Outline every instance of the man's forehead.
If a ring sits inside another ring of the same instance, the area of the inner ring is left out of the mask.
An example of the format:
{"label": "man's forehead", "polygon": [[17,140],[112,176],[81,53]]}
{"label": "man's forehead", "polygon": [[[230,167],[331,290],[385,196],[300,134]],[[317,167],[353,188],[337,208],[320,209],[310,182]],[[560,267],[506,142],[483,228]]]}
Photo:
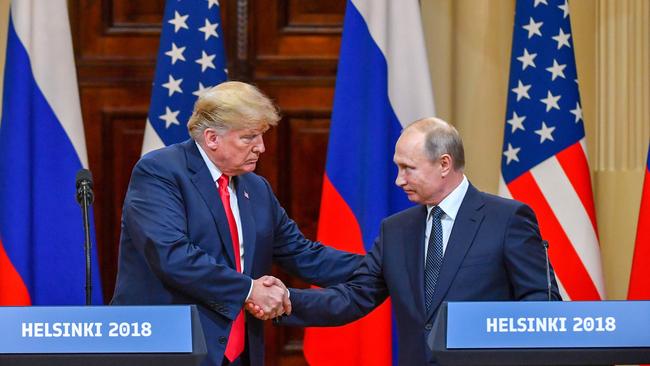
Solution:
{"label": "man's forehead", "polygon": [[232,131],[238,134],[260,134],[264,133],[269,130],[269,126],[264,125],[264,126],[251,127],[238,129]]}

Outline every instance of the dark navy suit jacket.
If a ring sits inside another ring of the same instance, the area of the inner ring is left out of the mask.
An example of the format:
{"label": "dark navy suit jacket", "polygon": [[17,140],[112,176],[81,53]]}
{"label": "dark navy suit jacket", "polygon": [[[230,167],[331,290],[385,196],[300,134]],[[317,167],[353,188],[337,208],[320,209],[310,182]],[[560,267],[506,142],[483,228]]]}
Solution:
{"label": "dark navy suit jacket", "polygon": [[[480,192],[470,185],[457,214],[445,253],[431,308],[426,312],[424,298],[424,241],[427,209],[422,205],[407,209],[382,221],[380,234],[373,248],[365,258],[363,263],[348,282],[322,290],[291,290],[292,315],[281,320],[282,325],[325,326],[340,325],[360,318],[380,304],[390,295],[397,323],[399,342],[399,364],[405,366],[435,364],[435,358],[427,344],[436,314],[442,301],[547,300],[546,260],[535,216],[529,207],[521,203]],[[554,299],[561,299],[554,280],[552,290]]]}
{"label": "dark navy suit jacket", "polygon": [[[208,348],[208,356],[203,365],[221,365],[232,322],[242,307],[251,287],[251,279],[271,273],[271,266],[274,262],[288,272],[309,282],[325,286],[343,282],[359,265],[362,257],[332,249],[306,239],[280,205],[266,180],[253,173],[238,176],[234,181],[236,189],[244,242],[244,274],[236,272],[229,227],[215,183],[194,141],[190,140],[146,154],[135,166],[124,202],[117,281],[112,304],[122,305],[137,304],[197,304]],[[250,361],[253,366],[263,366],[263,322],[247,315],[246,322]]]}

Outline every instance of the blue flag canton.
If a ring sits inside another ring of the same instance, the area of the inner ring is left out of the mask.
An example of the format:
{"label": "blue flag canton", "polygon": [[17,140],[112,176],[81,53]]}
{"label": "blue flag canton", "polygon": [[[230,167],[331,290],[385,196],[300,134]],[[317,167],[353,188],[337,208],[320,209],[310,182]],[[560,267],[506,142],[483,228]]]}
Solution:
{"label": "blue flag canton", "polygon": [[194,103],[202,91],[227,79],[226,63],[221,26],[220,8],[217,0],[169,0],[166,4],[156,69],[152,90],[152,95],[148,118],[152,126],[166,145],[182,141],[188,138],[186,123],[191,115]]}
{"label": "blue flag canton", "polygon": [[535,166],[582,139],[585,135],[579,93],[568,5],[567,1],[541,0],[519,0],[517,3],[513,36],[505,131],[502,159],[502,171],[504,180],[508,183]]}

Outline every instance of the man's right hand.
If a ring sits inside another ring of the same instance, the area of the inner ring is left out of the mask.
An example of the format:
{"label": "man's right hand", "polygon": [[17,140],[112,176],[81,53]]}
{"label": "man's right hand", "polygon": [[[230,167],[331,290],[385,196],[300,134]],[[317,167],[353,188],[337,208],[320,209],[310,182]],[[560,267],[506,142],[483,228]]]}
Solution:
{"label": "man's right hand", "polygon": [[260,319],[265,320],[271,319],[281,315],[291,313],[291,304],[288,297],[288,291],[282,281],[272,276],[263,276],[253,281],[253,288],[250,296],[246,303],[247,310],[254,316]]}

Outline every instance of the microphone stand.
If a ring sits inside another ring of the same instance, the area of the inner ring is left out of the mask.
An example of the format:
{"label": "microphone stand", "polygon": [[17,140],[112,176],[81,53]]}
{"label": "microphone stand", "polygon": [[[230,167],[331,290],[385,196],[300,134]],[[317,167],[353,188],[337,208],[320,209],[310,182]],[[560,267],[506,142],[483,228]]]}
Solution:
{"label": "microphone stand", "polygon": [[89,209],[89,207],[93,202],[93,194],[92,189],[93,185],[91,172],[86,169],[82,169],[77,172],[76,181],[76,201],[81,205],[84,233],[84,247],[86,278],[85,287],[86,305],[92,305],[92,293],[91,248]]}
{"label": "microphone stand", "polygon": [[82,200],[81,204],[83,220],[84,234],[84,243],[85,265],[86,274],[85,289],[86,305],[91,305],[92,283],[91,279],[92,273],[91,268],[91,244],[90,233],[89,216],[90,196],[86,184],[83,184],[81,189],[82,191]]}
{"label": "microphone stand", "polygon": [[548,251],[549,244],[547,240],[542,240],[542,244],[544,248],[545,251],[546,267],[547,287],[548,301],[551,301],[552,297],[551,295],[551,291],[552,283],[551,285],[550,267]]}

